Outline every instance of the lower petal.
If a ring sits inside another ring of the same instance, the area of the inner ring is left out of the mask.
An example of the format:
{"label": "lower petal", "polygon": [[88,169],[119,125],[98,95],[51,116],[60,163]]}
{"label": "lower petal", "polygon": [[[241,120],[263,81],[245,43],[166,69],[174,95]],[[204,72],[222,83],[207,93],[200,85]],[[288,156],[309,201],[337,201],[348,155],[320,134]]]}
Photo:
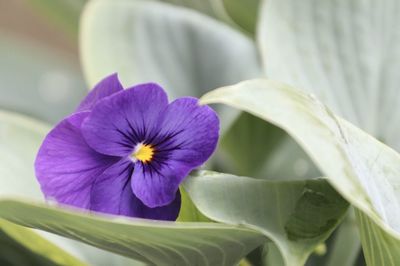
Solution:
{"label": "lower petal", "polygon": [[179,190],[175,195],[175,199],[168,205],[162,207],[150,208],[143,204],[133,193],[130,185],[130,181],[133,170],[133,163],[129,160],[122,160],[111,167],[98,177],[95,182],[91,191],[91,202],[90,209],[94,211],[140,218],[163,220],[176,220],[179,213],[181,200]]}
{"label": "lower petal", "polygon": [[46,137],[39,150],[35,163],[35,172],[43,192],[48,199],[54,199],[59,202],[83,208],[87,208],[89,204],[91,186],[95,178],[111,165],[118,160],[114,157],[106,156],[98,153],[89,147],[86,143],[81,134],[80,127],[83,121],[87,116],[89,112],[81,112],[70,116],[59,123]]}
{"label": "lower petal", "polygon": [[138,203],[136,209],[136,217],[150,219],[162,220],[171,221],[175,221],[177,218],[179,214],[181,205],[181,195],[179,190],[178,190],[175,195],[175,199],[169,204],[165,206],[152,208],[147,207],[146,205],[142,203],[139,199],[135,197],[136,198]]}
{"label": "lower petal", "polygon": [[168,163],[169,164],[157,165],[156,161],[148,164],[138,163],[135,164],[135,169],[132,176],[131,184],[132,190],[137,197],[148,207],[153,208],[168,205],[174,200],[180,184],[183,178],[189,173],[190,169],[179,162],[172,162]]}

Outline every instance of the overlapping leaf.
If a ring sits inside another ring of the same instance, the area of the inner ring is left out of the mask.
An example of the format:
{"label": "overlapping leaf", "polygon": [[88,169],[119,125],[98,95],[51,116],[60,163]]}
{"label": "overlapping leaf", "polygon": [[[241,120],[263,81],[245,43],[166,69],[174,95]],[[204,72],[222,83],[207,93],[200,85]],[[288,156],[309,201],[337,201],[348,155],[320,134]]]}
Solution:
{"label": "overlapping leaf", "polygon": [[172,98],[186,95],[201,96],[205,91],[245,79],[259,76],[261,71],[258,64],[257,53],[254,45],[250,39],[221,23],[211,18],[189,9],[151,1],[134,1],[124,0],[120,1],[99,0],[90,2],[84,13],[81,28],[81,48],[83,65],[88,81],[92,85],[111,72],[118,72],[123,83],[127,86],[137,83],[152,81],[160,83],[169,93]]}
{"label": "overlapping leaf", "polygon": [[128,219],[96,216],[63,210],[55,207],[12,200],[2,199],[0,203],[0,217],[22,225],[33,227],[66,236],[115,253],[146,262],[152,265],[233,265],[253,249],[266,241],[265,237],[256,231],[238,226],[234,226],[212,223],[185,223],[161,222],[139,219]]}
{"label": "overlapping leaf", "polygon": [[[400,65],[399,54],[400,36],[398,30],[400,6],[396,0],[368,1],[327,1],[265,0],[260,14],[261,18],[258,27],[258,40],[266,72],[269,78],[277,79],[308,91],[315,94],[334,111],[396,150],[400,151],[399,105],[400,100],[398,90]],[[386,242],[376,234],[377,238],[371,238],[377,242]],[[367,221],[374,228],[374,221]],[[363,241],[364,246],[372,245]],[[366,229],[360,223],[360,228]],[[370,233],[364,231],[363,235]],[[363,252],[372,251],[368,249]]]}
{"label": "overlapping leaf", "polygon": [[238,225],[242,224],[258,230],[271,239],[281,252],[286,265],[303,265],[308,257],[318,245],[327,238],[344,216],[348,205],[332,187],[324,179],[280,181],[263,180],[205,171],[192,176],[185,181],[184,186],[193,201],[202,213],[214,220],[225,223]]}
{"label": "overlapping leaf", "polygon": [[[372,221],[369,221],[388,237],[392,237],[392,242],[400,243],[400,197],[398,191],[398,178],[400,174],[400,157],[398,153],[348,122],[336,116],[324,105],[313,96],[279,83],[266,80],[251,80],[234,86],[222,88],[206,94],[202,99],[203,103],[223,103],[251,113],[284,129],[297,140],[327,177],[329,181],[342,196],[359,209]],[[375,234],[375,241],[387,243],[387,239]],[[387,251],[392,257],[397,257],[398,253]]]}
{"label": "overlapping leaf", "polygon": [[[265,238],[262,234],[255,231],[234,226],[217,225],[213,223],[197,224],[152,223],[151,221],[135,220],[124,224],[108,219],[98,219],[90,216],[63,212],[55,208],[12,201],[1,201],[0,217],[32,227],[59,234],[133,258],[157,265],[164,264],[190,265],[189,261],[195,261],[202,265],[232,265],[253,249],[264,242]],[[45,134],[49,128],[37,121],[18,115],[1,111],[0,116],[0,176],[1,183],[0,190],[0,197],[23,196],[28,199],[41,199],[42,195],[34,176],[33,161],[37,150]],[[112,262],[112,256],[106,260]],[[23,241],[20,237],[17,241]],[[1,228],[7,232],[6,228]]]}
{"label": "overlapping leaf", "polygon": [[[126,86],[144,82],[158,82],[166,89],[171,99],[183,96],[199,96],[210,89],[238,82],[244,79],[258,77],[261,72],[258,61],[255,45],[250,39],[220,22],[209,17],[189,9],[153,1],[134,1],[124,0],[120,1],[99,0],[88,3],[83,16],[81,26],[81,54],[84,71],[91,86],[108,74],[118,72],[121,82]],[[230,124],[236,113],[219,110],[223,128]]]}

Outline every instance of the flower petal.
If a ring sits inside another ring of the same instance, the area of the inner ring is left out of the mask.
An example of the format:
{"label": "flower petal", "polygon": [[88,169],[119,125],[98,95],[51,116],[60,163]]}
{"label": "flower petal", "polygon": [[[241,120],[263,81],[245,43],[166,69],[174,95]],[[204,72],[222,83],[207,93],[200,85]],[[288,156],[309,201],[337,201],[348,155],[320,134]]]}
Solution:
{"label": "flower petal", "polygon": [[191,170],[203,164],[211,155],[215,149],[218,141],[219,121],[215,112],[209,106],[200,106],[197,99],[189,97],[178,99],[171,103],[164,112],[164,116],[158,133],[151,143],[155,148],[156,151],[153,160],[147,164],[138,163],[135,168],[132,180],[132,189],[137,197],[145,204],[150,207],[162,206],[169,203],[173,200],[179,185]]}
{"label": "flower petal", "polygon": [[163,113],[168,104],[168,100],[167,96],[161,87],[156,84],[149,83],[136,86],[118,93],[101,101],[95,107],[83,125],[82,132],[89,145],[98,152],[110,155],[121,156],[126,156],[132,153],[135,145],[147,138],[150,133],[157,132],[159,118]]}
{"label": "flower petal", "polygon": [[[135,168],[132,176],[131,185],[133,193],[147,206],[151,208],[154,208],[168,205],[172,203],[176,197],[176,194],[179,189],[180,181],[189,173],[190,169],[177,163],[172,161],[171,163],[159,165],[139,163],[135,163]],[[177,178],[178,176],[183,178]]]}
{"label": "flower petal", "polygon": [[201,165],[211,156],[215,149],[219,138],[219,120],[217,115],[213,109],[208,106],[200,106],[197,99],[189,97],[180,98],[171,103],[166,110],[164,119],[161,125],[161,130],[159,134],[160,138],[167,136],[167,139],[160,139],[160,143],[157,147],[160,153],[169,160],[177,161],[192,169]]}
{"label": "flower petal", "polygon": [[141,218],[164,220],[176,220],[180,209],[180,195],[179,190],[176,194],[176,196],[172,203],[166,206],[155,208],[150,208],[143,204],[133,193],[130,185],[130,181],[133,169],[133,163],[129,160],[122,160],[109,168],[105,172],[96,179],[91,192],[91,204],[90,209],[95,211]]}
{"label": "flower petal", "polygon": [[87,145],[81,133],[80,128],[83,121],[88,116],[89,112],[80,112],[72,115],[61,121],[46,137],[39,150],[35,163],[35,172],[43,192],[48,199],[53,198],[61,203],[68,204],[83,208],[87,208],[89,204],[91,186],[95,178],[99,175],[112,164],[116,162],[118,158],[103,155],[96,152]]}
{"label": "flower petal", "polygon": [[76,111],[76,112],[87,111],[92,110],[95,105],[101,100],[105,98],[123,90],[123,87],[119,80],[116,72],[100,81],[90,92],[81,102]]}

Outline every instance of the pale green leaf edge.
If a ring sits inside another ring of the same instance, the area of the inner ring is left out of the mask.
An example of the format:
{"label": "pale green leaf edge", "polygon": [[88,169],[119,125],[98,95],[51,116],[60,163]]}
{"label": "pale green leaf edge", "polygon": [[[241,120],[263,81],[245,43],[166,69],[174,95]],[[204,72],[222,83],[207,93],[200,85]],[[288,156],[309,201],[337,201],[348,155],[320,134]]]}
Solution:
{"label": "pale green leaf edge", "polygon": [[[351,124],[343,119],[334,115],[330,110],[316,99],[315,96],[308,94],[300,90],[295,89],[288,85],[275,81],[264,79],[255,79],[253,80],[244,81],[235,85],[223,87],[217,89],[205,94],[205,95],[200,98],[200,104],[214,104],[218,103],[225,104],[238,109],[248,112],[265,120],[283,129],[299,143],[310,156],[310,157],[321,170],[325,170],[319,163],[319,158],[316,158],[310,151],[306,144],[302,142],[302,140],[297,138],[296,134],[287,126],[281,124],[272,117],[265,116],[264,114],[255,112],[246,106],[236,102],[236,100],[240,100],[237,96],[232,94],[235,90],[239,90],[254,83],[262,83],[270,88],[277,90],[289,91],[290,93],[294,93],[292,97],[306,98],[310,98],[325,111],[328,116],[333,120],[334,120],[340,131],[340,123],[344,124],[361,135],[366,139],[378,145],[393,157],[398,159],[400,163],[400,155],[391,148]],[[364,213],[367,216],[381,229],[381,232],[389,235],[396,239],[400,243],[400,232],[398,232],[382,220],[367,197],[362,200],[358,199],[355,200],[351,195],[344,193],[339,185],[333,181],[333,177],[329,177],[328,173],[328,180],[335,189],[349,202]],[[358,189],[364,193],[364,191],[358,183]]]}
{"label": "pale green leaf edge", "polygon": [[[308,186],[325,184],[330,187],[329,183],[325,182],[327,178],[321,178],[301,180],[276,180],[258,179],[242,176],[238,176],[210,171],[199,171],[185,179],[183,185],[200,212],[211,219],[220,222],[235,225],[243,225],[263,233],[267,237],[276,245],[285,265],[304,265],[308,258],[318,245],[322,244],[342,221],[347,210],[348,204],[339,196],[340,200],[335,204],[343,203],[342,208],[337,214],[341,213],[334,224],[328,229],[311,238],[296,236],[296,239],[292,239],[288,236],[289,232],[286,227],[288,223],[295,213],[298,206],[299,201],[306,198],[303,193],[311,190]],[[262,192],[256,189],[252,190],[253,195],[263,194],[263,197],[258,197],[258,202],[266,202],[260,207],[257,203],[249,204],[249,209],[255,211],[264,213],[273,216],[268,223],[264,222],[269,218],[259,214],[255,217],[263,217],[262,219],[256,218],[250,214],[246,216],[237,215],[232,203],[243,209],[235,199],[233,195],[242,195],[238,202],[248,202],[252,197],[248,194],[243,194],[249,190],[240,188],[268,188]],[[293,198],[283,196],[284,191],[283,187],[293,195],[299,194]],[[225,204],[225,212],[219,203],[224,201],[228,201],[231,205]],[[233,198],[226,196],[222,199],[218,196],[231,194]],[[218,189],[220,188],[229,187],[229,185],[234,185],[228,189]],[[302,232],[305,236],[311,232]],[[276,208],[277,209],[275,215],[272,210]],[[289,200],[284,208],[285,200]],[[299,223],[298,226],[304,226]],[[281,202],[282,198],[286,199]],[[292,230],[297,229],[293,227]]]}
{"label": "pale green leaf edge", "polygon": [[35,203],[9,198],[0,198],[0,217],[14,223],[43,230],[80,241],[96,247],[110,251],[128,257],[146,262],[152,265],[168,264],[191,265],[191,261],[195,259],[194,263],[199,263],[203,265],[212,265],[216,263],[227,266],[236,263],[252,250],[267,241],[266,237],[259,232],[246,227],[215,223],[191,223],[158,221],[90,213],[66,206],[62,207],[57,207],[39,203]]}

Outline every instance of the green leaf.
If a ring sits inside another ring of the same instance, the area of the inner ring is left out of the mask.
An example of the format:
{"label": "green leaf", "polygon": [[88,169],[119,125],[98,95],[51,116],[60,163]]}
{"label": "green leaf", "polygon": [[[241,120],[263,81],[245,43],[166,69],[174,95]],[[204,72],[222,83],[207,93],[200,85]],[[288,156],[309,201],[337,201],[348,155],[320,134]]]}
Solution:
{"label": "green leaf", "polygon": [[222,0],[226,12],[234,22],[247,32],[251,34],[255,34],[258,17],[258,12],[259,8],[260,0],[248,0],[244,1],[240,0]]}
{"label": "green leaf", "polygon": [[118,72],[122,82],[127,86],[137,83],[152,81],[158,82],[165,87],[173,98],[187,95],[200,96],[208,89],[234,83],[250,77],[256,77],[261,73],[257,60],[257,54],[254,44],[246,37],[213,19],[188,9],[151,1],[121,1],[97,0],[89,3],[83,15],[81,28],[82,32],[81,46],[83,66],[89,83],[93,85],[106,75],[112,72]]}
{"label": "green leaf", "polygon": [[[81,52],[83,68],[90,85],[93,85],[106,75],[117,71],[122,82],[126,86],[149,81],[157,82],[165,88],[171,98],[186,96],[199,96],[212,88],[230,84],[246,79],[259,76],[261,72],[254,43],[243,35],[220,22],[192,10],[180,7],[152,1],[121,1],[97,0],[89,3],[82,17],[81,30]],[[221,122],[228,124],[235,113],[230,112],[225,114]]]}
{"label": "green leaf", "polygon": [[368,4],[363,1],[329,0],[322,1],[306,0],[302,1],[292,0],[264,0],[260,13],[260,19],[258,27],[258,41],[266,74],[268,78],[281,81],[314,94],[334,112],[377,138],[392,147],[400,151],[399,125],[400,109],[398,88],[400,65],[399,55],[400,41],[397,28],[400,22],[399,12],[400,8],[396,0],[383,0]]}
{"label": "green leaf", "polygon": [[216,221],[236,225],[245,225],[258,230],[274,242],[280,251],[287,265],[303,265],[308,257],[318,245],[327,238],[344,216],[348,205],[324,179],[284,181],[277,181],[263,180],[205,171],[190,177],[184,183],[184,187],[199,210],[208,217]]}
{"label": "green leaf", "polygon": [[[47,261],[46,264],[42,261],[42,265],[71,265],[82,266],[86,264],[73,257],[61,249],[32,231],[28,229],[5,221],[0,218],[0,231],[4,237],[4,234],[16,241],[26,249],[35,257],[41,257],[36,260],[41,260]],[[11,243],[8,243],[9,248]]]}
{"label": "green leaf", "polygon": [[0,217],[19,224],[40,229],[78,240],[88,244],[154,265],[233,265],[253,249],[267,240],[263,235],[253,230],[238,226],[210,223],[183,223],[165,222],[117,217],[91,215],[45,205],[13,200],[2,199],[0,203]]}
{"label": "green leaf", "polygon": [[[313,93],[335,112],[393,148],[400,152],[399,102],[398,83],[398,73],[400,69],[398,52],[400,43],[397,27],[400,21],[398,15],[400,8],[396,0],[383,0],[368,4],[362,1],[328,1],[264,0],[258,31],[258,39],[266,74],[271,78],[280,80]],[[371,228],[380,223],[365,217],[358,220],[371,224]],[[379,250],[367,248],[371,245],[362,240],[366,253]],[[388,197],[394,206],[399,201],[389,198],[399,198],[390,192]],[[370,188],[369,195],[384,192]],[[393,181],[387,185],[389,191],[395,187]],[[374,241],[382,241],[381,245],[385,245],[386,240],[378,238]],[[361,235],[371,235],[371,232],[362,232]],[[366,254],[368,258],[380,256]],[[399,231],[397,219],[394,226]],[[390,241],[396,242],[398,237]],[[385,198],[384,194],[377,197]],[[368,228],[360,224],[361,228]],[[376,227],[375,231],[382,230]]]}
{"label": "green leaf", "polygon": [[[400,241],[400,196],[397,192],[398,177],[400,176],[400,155],[393,150],[343,119],[335,115],[314,96],[280,83],[261,79],[243,82],[236,85],[215,90],[205,95],[202,99],[202,103],[223,103],[251,113],[284,129],[300,144],[326,176],[335,189],[348,201],[369,217],[371,223],[375,223],[388,236],[392,237],[392,241]],[[397,257],[400,253],[392,252],[390,256]]]}
{"label": "green leaf", "polygon": [[213,222],[205,216],[199,211],[190,198],[186,191],[183,187],[180,187],[181,199],[181,207],[177,221],[182,222]]}
{"label": "green leaf", "polygon": [[356,217],[358,222],[361,240],[363,247],[364,256],[367,263],[367,265],[382,265],[395,266],[400,264],[400,239],[398,236],[394,237],[389,230],[385,230],[377,223],[372,219],[367,216],[362,212],[358,210],[355,210]]}

